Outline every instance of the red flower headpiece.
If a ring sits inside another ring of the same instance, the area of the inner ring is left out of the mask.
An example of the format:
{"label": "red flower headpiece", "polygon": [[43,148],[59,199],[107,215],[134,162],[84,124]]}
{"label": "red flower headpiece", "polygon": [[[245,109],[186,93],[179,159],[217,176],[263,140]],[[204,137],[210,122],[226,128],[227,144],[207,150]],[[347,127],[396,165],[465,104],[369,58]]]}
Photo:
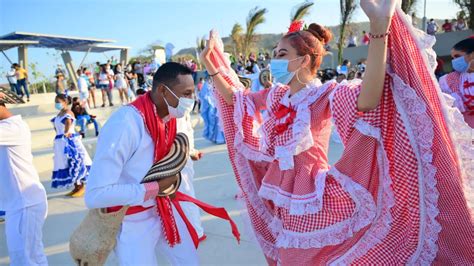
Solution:
{"label": "red flower headpiece", "polygon": [[295,32],[301,31],[303,26],[304,22],[303,20],[296,20],[292,22],[288,30],[287,34]]}

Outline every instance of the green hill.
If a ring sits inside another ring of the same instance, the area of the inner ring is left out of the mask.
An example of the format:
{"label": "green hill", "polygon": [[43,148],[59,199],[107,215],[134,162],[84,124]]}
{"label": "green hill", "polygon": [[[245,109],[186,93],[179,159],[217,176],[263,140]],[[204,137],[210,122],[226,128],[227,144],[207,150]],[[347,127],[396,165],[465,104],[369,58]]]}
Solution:
{"label": "green hill", "polygon": [[[255,44],[257,46],[252,49],[253,52],[260,51],[266,51],[270,52],[280,39],[283,34],[260,34],[255,36],[257,40]],[[357,36],[357,41],[360,42],[362,31],[369,31],[369,22],[362,22],[358,23],[351,23],[348,30],[352,30]],[[332,26],[328,27],[332,32],[334,36],[332,41],[328,44],[334,49],[336,48],[336,43],[339,38],[339,26]],[[188,54],[195,55],[195,48],[194,47],[182,49],[175,54],[178,56]],[[223,40],[226,51],[231,51],[232,40],[228,37],[224,37]],[[436,21],[440,27],[444,22],[444,20],[437,20]],[[417,25],[422,25],[421,19],[417,19]]]}

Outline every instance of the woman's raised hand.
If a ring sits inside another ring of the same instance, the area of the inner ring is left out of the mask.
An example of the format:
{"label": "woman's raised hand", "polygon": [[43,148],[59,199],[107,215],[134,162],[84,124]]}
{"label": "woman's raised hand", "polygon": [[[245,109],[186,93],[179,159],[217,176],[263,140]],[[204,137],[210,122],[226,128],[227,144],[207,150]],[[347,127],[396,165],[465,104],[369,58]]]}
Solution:
{"label": "woman's raised hand", "polygon": [[210,31],[209,36],[209,38],[206,43],[206,47],[204,49],[201,53],[200,56],[202,60],[206,62],[207,61],[209,60],[209,56],[213,49],[214,49],[215,45],[215,39],[213,36],[213,31]]}
{"label": "woman's raised hand", "polygon": [[[388,28],[391,18],[393,17],[396,6],[402,0],[360,0],[360,4],[362,8],[365,13],[369,18],[371,25],[377,25],[381,28]],[[375,34],[381,34],[379,33],[374,33]]]}

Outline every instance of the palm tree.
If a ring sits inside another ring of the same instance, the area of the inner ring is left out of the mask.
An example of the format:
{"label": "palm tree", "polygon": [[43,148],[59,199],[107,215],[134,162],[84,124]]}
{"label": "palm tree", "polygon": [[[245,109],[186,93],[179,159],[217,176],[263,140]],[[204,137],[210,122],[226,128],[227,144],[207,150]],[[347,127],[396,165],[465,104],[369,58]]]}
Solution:
{"label": "palm tree", "polygon": [[196,55],[195,55],[197,60],[198,68],[201,69],[201,64],[199,54],[204,50],[206,45],[206,41],[205,36],[201,36],[203,37],[197,37],[196,40],[196,50],[195,48]]}
{"label": "palm tree", "polygon": [[206,45],[205,40],[205,36],[201,37],[197,37],[196,40],[196,46],[197,50],[199,53],[204,50],[204,49]]}
{"label": "palm tree", "polygon": [[414,11],[414,7],[417,1],[418,0],[402,0],[402,2],[401,7],[403,11],[407,14],[408,14]]}
{"label": "palm tree", "polygon": [[314,3],[310,1],[306,1],[294,7],[291,16],[291,22],[297,21],[298,20],[302,20],[303,18],[304,17],[309,14],[310,7],[311,8],[314,4]]}
{"label": "palm tree", "polygon": [[462,9],[460,10],[465,12],[463,13],[467,15],[466,16],[464,19],[466,19],[467,24],[471,30],[474,30],[474,0],[452,0]]}
{"label": "palm tree", "polygon": [[263,8],[259,8],[258,6],[250,10],[250,11],[247,18],[246,25],[246,30],[243,41],[243,50],[245,58],[245,62],[246,64],[247,57],[250,51],[252,43],[254,42],[255,38],[256,29],[258,25],[262,24],[265,20],[264,16],[267,11],[267,9]]}
{"label": "palm tree", "polygon": [[242,37],[243,33],[243,29],[241,25],[239,23],[235,23],[233,27],[231,32],[230,37],[233,43],[234,56],[238,58],[238,54],[242,51],[242,41],[243,41]]}
{"label": "palm tree", "polygon": [[348,25],[357,6],[357,4],[356,0],[340,0],[340,8],[341,16],[340,31],[339,40],[337,44],[338,48],[338,60],[339,64],[341,64],[343,60],[343,49],[345,37],[346,30],[346,26]]}

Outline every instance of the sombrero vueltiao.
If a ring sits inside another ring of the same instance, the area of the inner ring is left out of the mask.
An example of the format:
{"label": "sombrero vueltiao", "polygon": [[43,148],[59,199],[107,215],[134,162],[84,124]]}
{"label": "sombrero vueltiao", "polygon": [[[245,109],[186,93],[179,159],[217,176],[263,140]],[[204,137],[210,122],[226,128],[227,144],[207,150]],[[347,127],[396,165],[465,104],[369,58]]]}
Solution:
{"label": "sombrero vueltiao", "polygon": [[188,139],[186,135],[182,133],[178,133],[168,154],[162,159],[158,162],[154,164],[145,176],[141,182],[142,183],[154,182],[178,175],[178,179],[176,183],[157,196],[167,196],[172,194],[177,191],[180,185],[181,181],[181,171],[184,167],[189,157],[189,143]]}
{"label": "sombrero vueltiao", "polygon": [[270,70],[266,69],[265,69],[261,71],[259,75],[259,81],[262,86],[265,86],[266,83],[272,81],[272,76]]}
{"label": "sombrero vueltiao", "polygon": [[238,76],[239,80],[244,86],[244,87],[248,89],[251,88],[252,84],[252,80],[249,78],[241,76]]}

